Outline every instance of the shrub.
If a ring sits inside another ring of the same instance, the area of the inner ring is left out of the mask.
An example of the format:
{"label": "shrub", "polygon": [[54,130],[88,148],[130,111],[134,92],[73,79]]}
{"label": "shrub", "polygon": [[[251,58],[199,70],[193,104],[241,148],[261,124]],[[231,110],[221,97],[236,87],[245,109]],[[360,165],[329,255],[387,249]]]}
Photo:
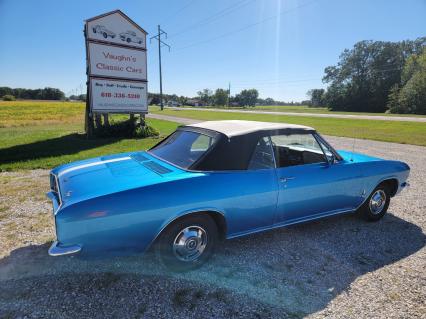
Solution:
{"label": "shrub", "polygon": [[14,101],[16,100],[15,96],[7,94],[3,96],[3,101]]}
{"label": "shrub", "polygon": [[115,122],[112,121],[108,127],[104,126],[98,127],[95,130],[94,135],[98,137],[127,138],[135,138],[158,137],[159,133],[155,128],[145,123],[144,127],[141,122],[136,118],[132,120],[130,119],[125,121]]}
{"label": "shrub", "polygon": [[153,127],[149,125],[142,126],[140,125],[136,127],[135,132],[135,137],[143,138],[150,137],[158,137],[159,135],[159,134],[158,130]]}

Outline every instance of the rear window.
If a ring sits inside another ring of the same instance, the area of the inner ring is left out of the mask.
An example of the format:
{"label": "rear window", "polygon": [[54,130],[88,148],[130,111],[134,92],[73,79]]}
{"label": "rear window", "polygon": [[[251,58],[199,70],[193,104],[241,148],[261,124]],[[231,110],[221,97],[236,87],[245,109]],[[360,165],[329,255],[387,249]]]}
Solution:
{"label": "rear window", "polygon": [[149,150],[149,152],[160,158],[177,166],[187,169],[211,148],[215,141],[213,137],[203,134],[197,132],[178,130],[171,135],[158,145]]}

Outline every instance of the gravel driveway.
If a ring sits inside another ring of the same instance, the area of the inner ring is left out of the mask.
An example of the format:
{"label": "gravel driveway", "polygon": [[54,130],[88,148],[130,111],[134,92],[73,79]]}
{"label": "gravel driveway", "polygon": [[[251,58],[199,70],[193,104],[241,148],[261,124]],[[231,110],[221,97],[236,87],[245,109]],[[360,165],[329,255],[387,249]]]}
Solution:
{"label": "gravel driveway", "polygon": [[[103,260],[84,260],[77,257],[49,258],[46,251],[54,237],[50,203],[42,197],[48,186],[48,172],[44,170],[0,174],[0,318],[65,318],[106,317],[129,318],[289,318],[426,318],[426,251],[425,247],[426,207],[426,147],[361,140],[356,140],[355,150],[367,154],[406,161],[412,169],[410,178],[411,188],[392,200],[387,216],[378,223],[367,223],[352,215],[336,217],[250,236],[225,242],[210,262],[199,270],[184,274],[170,274],[160,269],[150,256],[118,258]],[[353,139],[326,137],[338,149],[353,149]]]}

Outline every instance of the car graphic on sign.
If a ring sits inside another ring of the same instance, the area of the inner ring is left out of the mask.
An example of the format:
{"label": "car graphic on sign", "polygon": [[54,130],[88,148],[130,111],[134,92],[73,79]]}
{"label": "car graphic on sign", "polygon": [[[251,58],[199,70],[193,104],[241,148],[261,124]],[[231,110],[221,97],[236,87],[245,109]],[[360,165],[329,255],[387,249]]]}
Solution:
{"label": "car graphic on sign", "polygon": [[103,252],[147,251],[150,247],[161,262],[173,270],[188,270],[201,265],[212,255],[214,249],[223,247],[222,240],[335,215],[356,212],[369,221],[377,221],[385,216],[391,198],[408,186],[409,166],[401,161],[382,159],[335,149],[313,128],[294,124],[245,121],[209,121],[180,127],[172,134],[146,152],[141,151],[100,157],[63,165],[51,171],[49,197],[53,203],[57,239],[48,251],[51,256],[79,253],[88,255]]}
{"label": "car graphic on sign", "polygon": [[107,39],[108,37],[115,38],[116,34],[113,32],[107,29],[105,26],[101,25],[94,25],[92,29],[93,33],[98,34],[102,36],[103,36],[103,38]]}
{"label": "car graphic on sign", "polygon": [[141,44],[143,43],[143,38],[139,37],[137,37],[135,32],[133,31],[129,31],[128,29],[128,31],[120,33],[119,35],[121,40],[124,41],[128,42],[126,43],[132,43],[130,42]]}

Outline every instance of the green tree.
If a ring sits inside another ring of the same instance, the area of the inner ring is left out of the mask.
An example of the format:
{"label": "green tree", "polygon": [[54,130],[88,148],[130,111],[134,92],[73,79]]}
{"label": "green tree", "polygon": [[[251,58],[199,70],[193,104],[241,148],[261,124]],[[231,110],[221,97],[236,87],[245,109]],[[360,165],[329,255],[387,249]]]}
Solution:
{"label": "green tree", "polygon": [[388,106],[391,113],[403,113],[426,114],[426,49],[424,49],[422,54],[410,56],[407,60],[402,73],[401,84],[393,87],[389,96],[389,101]]}
{"label": "green tree", "polygon": [[207,88],[200,91],[198,91],[197,94],[199,98],[204,104],[209,105],[211,104],[211,99],[213,94],[211,90]]}
{"label": "green tree", "polygon": [[224,89],[218,88],[215,92],[213,96],[213,104],[217,106],[223,106],[227,105],[228,99],[228,91]]}
{"label": "green tree", "polygon": [[321,107],[325,106],[325,90],[323,89],[312,89],[308,91],[307,94],[310,99],[310,106],[315,107]]}
{"label": "green tree", "polygon": [[255,89],[244,89],[246,90],[242,90],[235,98],[235,99],[239,104],[241,106],[249,106],[254,107],[257,101],[259,95],[257,90]]}
{"label": "green tree", "polygon": [[410,55],[421,52],[422,48],[426,43],[426,37],[419,38],[414,41],[391,42],[377,41],[361,41],[355,44],[351,50],[346,49],[340,56],[339,62],[334,66],[330,66],[325,69],[325,75],[323,79],[324,83],[329,83],[329,87],[325,95],[325,103],[333,110],[353,111],[376,112],[384,112],[387,108],[387,102],[389,94],[394,85],[401,82],[401,73],[406,60]]}
{"label": "green tree", "polygon": [[188,100],[188,98],[184,96],[180,96],[178,99],[179,103],[182,105],[186,105]]}

